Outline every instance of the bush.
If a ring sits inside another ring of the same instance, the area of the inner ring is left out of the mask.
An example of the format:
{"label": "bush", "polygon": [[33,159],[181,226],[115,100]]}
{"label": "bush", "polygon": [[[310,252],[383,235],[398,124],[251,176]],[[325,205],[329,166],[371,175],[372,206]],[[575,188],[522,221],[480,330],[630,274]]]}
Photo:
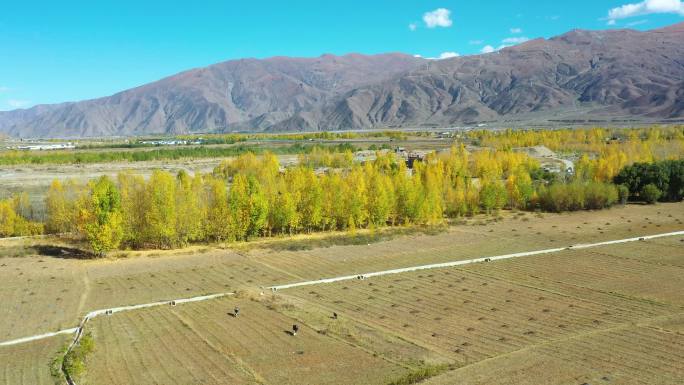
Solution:
{"label": "bush", "polygon": [[619,198],[619,192],[617,187],[611,184],[599,183],[590,183],[585,186],[585,208],[594,210],[608,208],[615,204]]}
{"label": "bush", "polygon": [[88,356],[94,351],[94,340],[91,333],[87,333],[82,336],[77,345],[73,347],[65,357],[63,362],[64,368],[72,378],[79,378],[85,373]]}
{"label": "bush", "polygon": [[436,365],[434,366],[429,366],[413,370],[401,377],[388,383],[388,385],[406,385],[417,384],[426,380],[430,378],[438,375],[452,368],[447,365]]}
{"label": "bush", "polygon": [[620,204],[625,205],[627,202],[629,198],[630,193],[629,189],[626,185],[622,184],[621,184],[617,186],[618,198],[618,200]]}
{"label": "bush", "polygon": [[640,196],[642,200],[649,204],[655,204],[659,200],[662,195],[662,191],[654,184],[648,184],[643,187],[640,193]]}
{"label": "bush", "polygon": [[569,184],[558,183],[554,184],[549,187],[543,187],[538,190],[538,202],[542,210],[554,212],[575,211],[586,209],[601,209],[610,207],[618,201],[618,191],[617,187],[611,184],[598,182],[581,182],[577,181]]}

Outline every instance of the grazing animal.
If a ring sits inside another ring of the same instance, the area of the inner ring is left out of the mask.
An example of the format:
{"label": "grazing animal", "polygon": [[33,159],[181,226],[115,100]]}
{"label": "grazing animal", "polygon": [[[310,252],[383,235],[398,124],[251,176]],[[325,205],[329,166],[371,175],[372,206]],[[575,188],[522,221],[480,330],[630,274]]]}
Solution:
{"label": "grazing animal", "polygon": [[336,319],[338,318],[338,314],[335,312],[333,312],[333,319],[337,320]]}

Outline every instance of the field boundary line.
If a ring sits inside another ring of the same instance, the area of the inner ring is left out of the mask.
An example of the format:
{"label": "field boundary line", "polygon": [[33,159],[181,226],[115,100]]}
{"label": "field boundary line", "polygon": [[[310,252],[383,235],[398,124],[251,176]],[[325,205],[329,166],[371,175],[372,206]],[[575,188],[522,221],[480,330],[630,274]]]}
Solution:
{"label": "field boundary line", "polygon": [[112,308],[101,309],[92,311],[85,315],[78,327],[70,330],[74,330],[76,334],[73,340],[66,350],[63,356],[61,369],[66,379],[67,385],[77,385],[66,369],[65,364],[66,358],[80,340],[84,332],[86,324],[92,319],[105,314],[110,315],[115,313],[124,312],[167,305],[175,306],[179,304],[189,303],[209,300],[234,295],[234,292],[225,292],[221,293],[179,299],[175,299],[142,304],[123,306]]}
{"label": "field boundary line", "polygon": [[354,280],[409,272],[459,266],[477,263],[481,263],[509,259],[554,253],[566,250],[573,250],[593,248],[603,246],[648,240],[665,237],[684,235],[684,231],[673,232],[643,236],[585,244],[577,244],[564,247],[553,248],[507,254],[495,256],[487,256],[478,258],[409,267],[380,271],[320,279],[319,280],[305,281],[295,283],[271,286],[267,288],[275,291],[306,286]]}
{"label": "field boundary line", "polygon": [[52,337],[64,334],[78,334],[86,322],[91,319],[108,313],[111,314],[122,312],[154,307],[165,305],[180,304],[202,301],[228,296],[236,294],[233,292],[213,294],[187,298],[166,300],[149,303],[101,309],[92,311],[86,314],[77,327],[65,329],[53,332],[19,338],[7,341],[0,342],[0,346],[10,346],[34,341]]}
{"label": "field boundary line", "polygon": [[30,336],[2,342],[0,342],[0,346],[10,346],[29,342],[43,339],[53,337],[58,335],[67,334],[72,334],[77,332],[78,327],[74,327],[76,328],[65,329],[54,332],[47,333],[39,335]]}

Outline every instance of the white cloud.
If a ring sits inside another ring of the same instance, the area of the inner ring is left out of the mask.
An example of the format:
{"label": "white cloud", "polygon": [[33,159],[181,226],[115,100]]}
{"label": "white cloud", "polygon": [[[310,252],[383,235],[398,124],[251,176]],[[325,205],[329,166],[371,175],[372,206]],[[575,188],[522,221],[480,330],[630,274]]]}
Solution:
{"label": "white cloud", "polygon": [[526,37],[510,37],[502,40],[502,43],[506,45],[510,45],[519,44],[529,41],[530,39]]}
{"label": "white cloud", "polygon": [[471,45],[480,45],[485,41],[481,40],[470,40],[469,43]]}
{"label": "white cloud", "polygon": [[520,28],[511,28],[510,31],[510,33],[514,34],[518,34],[522,33],[522,29]]}
{"label": "white cloud", "polygon": [[0,93],[10,92],[10,88],[5,86],[0,86]]}
{"label": "white cloud", "polygon": [[611,26],[616,25],[616,20],[612,19],[610,19],[609,21],[608,19],[607,25]]}
{"label": "white cloud", "polygon": [[[430,60],[440,60],[452,58],[461,56],[458,52],[448,51],[447,52],[443,52],[437,57],[425,57],[425,59]],[[412,56],[419,58],[423,58],[423,56],[418,54]]]}
{"label": "white cloud", "polygon": [[25,100],[8,99],[6,104],[12,108],[22,108],[27,106],[31,104],[31,101]]}
{"label": "white cloud", "polygon": [[409,30],[411,31],[415,31],[417,29],[417,25],[414,23],[410,23],[408,26]]}
{"label": "white cloud", "polygon": [[645,0],[638,3],[632,3],[623,5],[609,10],[608,15],[609,24],[613,26],[615,20],[650,14],[666,13],[684,15],[684,3],[680,0]]}
{"label": "white cloud", "polygon": [[433,11],[427,12],[423,16],[423,20],[428,28],[445,27],[450,27],[453,23],[450,17],[451,11],[445,8],[438,8]]}
{"label": "white cloud", "polygon": [[509,37],[502,40],[500,45],[496,47],[489,45],[484,46],[480,51],[481,53],[485,54],[494,52],[519,44],[526,42],[530,40],[528,37],[521,36],[519,37]]}
{"label": "white cloud", "polygon": [[422,55],[418,54],[414,54],[413,57],[418,58],[422,58]]}
{"label": "white cloud", "polygon": [[445,59],[452,58],[460,56],[458,53],[450,51],[446,52],[444,52],[440,54],[439,59]]}
{"label": "white cloud", "polygon": [[480,52],[484,54],[491,53],[495,51],[496,50],[493,46],[489,45],[487,45],[483,47]]}

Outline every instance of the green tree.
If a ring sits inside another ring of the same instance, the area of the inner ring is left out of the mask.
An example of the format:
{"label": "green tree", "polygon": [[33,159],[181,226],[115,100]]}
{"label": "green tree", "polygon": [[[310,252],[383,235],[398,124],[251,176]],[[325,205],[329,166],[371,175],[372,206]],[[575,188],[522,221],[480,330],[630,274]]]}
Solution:
{"label": "green tree", "polygon": [[121,212],[121,204],[119,191],[113,182],[107,176],[103,176],[91,183],[91,190],[90,195],[85,198],[85,202],[81,206],[79,217],[79,228],[81,232],[85,237],[94,253],[101,256],[111,250],[118,248],[123,238],[123,222]]}
{"label": "green tree", "polygon": [[662,191],[654,184],[646,184],[642,189],[640,193],[640,197],[648,204],[655,204],[659,200],[662,195]]}
{"label": "green tree", "polygon": [[496,180],[494,181],[488,181],[484,182],[480,190],[480,202],[483,208],[488,214],[494,211],[498,211],[505,205],[507,197],[506,189],[500,180]]}
{"label": "green tree", "polygon": [[621,184],[617,186],[618,196],[618,201],[619,201],[621,205],[626,205],[630,194],[629,189],[626,185],[622,184]]}

